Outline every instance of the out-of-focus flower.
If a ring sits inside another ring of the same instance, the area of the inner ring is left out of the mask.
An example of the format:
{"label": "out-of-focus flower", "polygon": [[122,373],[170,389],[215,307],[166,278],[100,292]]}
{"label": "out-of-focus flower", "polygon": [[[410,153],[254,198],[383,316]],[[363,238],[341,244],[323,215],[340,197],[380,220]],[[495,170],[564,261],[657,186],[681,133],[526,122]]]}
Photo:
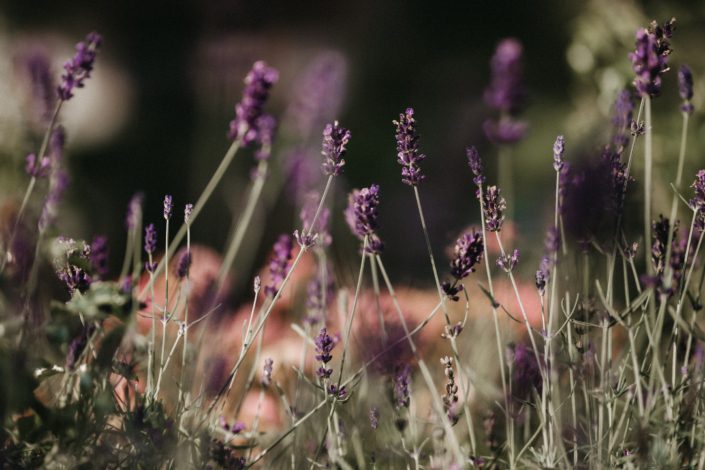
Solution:
{"label": "out-of-focus flower", "polygon": [[679,93],[684,102],[681,106],[681,111],[690,115],[693,112],[694,108],[691,101],[693,96],[693,79],[691,70],[689,66],[684,64],[680,68],[678,73],[679,89]]}
{"label": "out-of-focus flower", "polygon": [[49,178],[49,188],[47,194],[38,223],[39,232],[44,232],[49,226],[53,224],[56,218],[59,204],[68,186],[69,178],[61,164],[65,139],[65,133],[63,127],[59,126],[53,132],[50,139],[50,148],[51,170]]}
{"label": "out-of-focus flower", "polygon": [[51,168],[50,158],[46,156],[39,160],[34,153],[31,153],[26,156],[26,164],[25,169],[27,174],[32,177],[37,178],[43,178],[48,176]]}
{"label": "out-of-focus flower", "polygon": [[372,407],[369,411],[369,415],[370,425],[373,430],[377,429],[379,425],[379,421],[380,415],[378,408],[374,407]]}
{"label": "out-of-focus flower", "polygon": [[498,144],[510,144],[515,143],[522,139],[526,134],[528,126],[525,122],[519,121],[506,116],[496,121],[489,119],[483,122],[483,130],[486,136],[489,141]]}
{"label": "out-of-focus flower", "polygon": [[68,60],[64,65],[64,73],[61,77],[61,82],[57,90],[60,99],[66,101],[73,97],[73,92],[75,88],[83,88],[85,79],[89,78],[93,68],[97,52],[102,42],[101,36],[97,33],[91,32],[86,37],[85,41],[76,44],[76,52],[72,59]]}
{"label": "out-of-focus flower", "polygon": [[259,147],[255,153],[255,159],[258,161],[264,161],[270,158],[275,135],[277,128],[277,121],[271,114],[263,114],[257,118],[256,125],[258,129],[259,135],[258,141]]}
{"label": "out-of-focus flower", "polygon": [[416,126],[413,108],[409,107],[400,116],[398,121],[393,121],[396,129],[395,132],[397,155],[397,161],[402,167],[402,182],[411,186],[416,186],[425,179],[418,164],[425,159],[425,155],[419,152],[419,136]]}
{"label": "out-of-focus flower", "polygon": [[181,279],[188,277],[192,260],[191,259],[191,254],[189,250],[184,247],[178,255],[177,253],[177,262],[175,272],[176,276]]}
{"label": "out-of-focus flower", "polygon": [[525,96],[523,81],[523,66],[522,62],[523,48],[521,42],[513,38],[506,38],[499,42],[490,63],[491,71],[491,81],[484,94],[485,102],[494,109],[510,114],[515,114],[523,103]]}
{"label": "out-of-focus flower", "polygon": [[261,380],[261,384],[263,388],[267,388],[271,385],[273,368],[273,361],[271,358],[267,358],[264,362],[263,371]]}
{"label": "out-of-focus flower", "polygon": [[466,148],[466,154],[468,161],[469,166],[474,176],[472,181],[479,187],[485,182],[485,178],[483,166],[481,158],[475,146],[470,146]]}
{"label": "out-of-focus flower", "polygon": [[525,401],[530,398],[534,390],[540,392],[542,387],[542,380],[541,376],[540,365],[537,361],[535,352],[529,347],[521,344],[510,345],[507,352],[508,356],[508,363],[512,372],[511,379],[512,389],[512,398],[522,401]]}
{"label": "out-of-focus flower", "polygon": [[565,141],[564,137],[562,135],[558,135],[553,146],[553,166],[555,171],[560,172],[564,165]]}
{"label": "out-of-focus flower", "polygon": [[126,216],[125,221],[125,225],[128,231],[134,230],[141,222],[142,218],[142,206],[144,199],[143,193],[139,192],[133,195],[128,204]]}
{"label": "out-of-focus flower", "polygon": [[106,279],[108,272],[108,256],[109,252],[107,240],[107,237],[101,235],[94,237],[94,238],[91,244],[90,255],[90,263],[94,274],[100,279]]}
{"label": "out-of-focus flower", "polygon": [[273,249],[274,253],[269,265],[269,269],[270,279],[269,284],[265,286],[264,290],[267,295],[273,297],[277,294],[281,284],[288,272],[288,265],[292,255],[291,254],[293,246],[292,239],[288,234],[282,234],[275,243]]}
{"label": "out-of-focus flower", "polygon": [[406,364],[398,367],[394,377],[394,385],[393,390],[394,402],[396,409],[408,408],[410,403],[410,393],[411,369],[410,365]]}

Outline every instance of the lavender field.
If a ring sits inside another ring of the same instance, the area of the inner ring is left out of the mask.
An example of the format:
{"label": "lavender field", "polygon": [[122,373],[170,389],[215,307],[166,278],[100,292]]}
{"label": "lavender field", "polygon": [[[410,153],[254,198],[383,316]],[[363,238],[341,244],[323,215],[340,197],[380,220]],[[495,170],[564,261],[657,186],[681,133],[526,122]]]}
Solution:
{"label": "lavender field", "polygon": [[124,5],[100,6],[81,1],[69,9],[41,1],[42,11],[11,1],[0,12],[0,142],[0,469],[129,468],[338,468],[342,469],[705,468],[705,253],[705,144],[703,140],[705,8],[684,2],[588,1],[573,5],[546,1],[547,14],[524,5],[449,6],[441,11],[418,1],[342,6],[212,1],[175,4],[170,12],[148,2],[136,13]]}

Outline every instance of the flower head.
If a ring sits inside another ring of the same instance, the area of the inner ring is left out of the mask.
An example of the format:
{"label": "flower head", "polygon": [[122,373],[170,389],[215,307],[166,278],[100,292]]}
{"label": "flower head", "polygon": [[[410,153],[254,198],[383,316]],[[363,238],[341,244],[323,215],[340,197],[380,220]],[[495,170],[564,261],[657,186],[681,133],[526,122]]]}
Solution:
{"label": "flower head", "polygon": [[177,262],[175,270],[175,274],[179,279],[183,279],[188,277],[190,268],[192,261],[191,253],[188,249],[184,248],[180,252],[177,257]]}
{"label": "flower head", "polygon": [[395,132],[397,153],[397,161],[402,167],[402,180],[405,184],[416,186],[426,178],[422,173],[418,164],[425,159],[425,155],[419,152],[419,135],[416,126],[413,108],[407,108],[404,113],[400,114],[399,121],[393,121],[396,128]]}
{"label": "flower head", "polygon": [[511,255],[507,253],[500,255],[497,261],[497,265],[501,268],[507,273],[512,272],[518,262],[519,258],[519,252],[516,248]]}
{"label": "flower head", "polygon": [[107,237],[100,235],[93,238],[90,249],[90,262],[93,273],[97,275],[98,278],[105,279],[108,273],[108,248]]}
{"label": "flower head", "polygon": [[352,135],[349,130],[339,125],[338,121],[334,121],[334,123],[326,125],[323,132],[322,153],[324,160],[322,167],[323,173],[329,176],[342,174],[342,170],[345,163],[344,157],[347,151],[346,147]]}
{"label": "flower head", "polygon": [[83,294],[88,290],[92,282],[90,275],[82,268],[72,264],[68,264],[57,272],[58,278],[63,282],[64,282],[70,294],[72,294],[77,291]]}
{"label": "flower head", "polygon": [[134,230],[141,222],[142,216],[142,207],[144,196],[142,193],[138,192],[133,195],[128,204],[125,222],[125,225],[128,231]]}
{"label": "flower head", "polygon": [[[157,240],[157,232],[154,224],[153,223],[146,226],[145,228],[144,243],[144,249],[147,254],[151,257],[156,250]],[[146,267],[147,271],[152,272],[156,269],[156,263],[147,261]]]}
{"label": "flower head", "polygon": [[49,177],[49,186],[47,194],[38,223],[38,228],[41,233],[54,223],[58,210],[58,206],[69,184],[69,176],[62,167],[61,163],[65,141],[65,133],[63,127],[59,126],[53,132],[50,139],[50,147],[51,169]]}
{"label": "flower head", "polygon": [[397,409],[408,408],[410,403],[410,392],[409,388],[411,379],[411,367],[407,364],[398,367],[393,380],[394,385],[393,392],[395,405]]}
{"label": "flower head", "polygon": [[83,88],[85,79],[89,78],[93,68],[97,52],[102,42],[102,38],[98,33],[92,32],[87,35],[85,41],[77,43],[75,47],[76,52],[72,59],[65,62],[64,67],[64,73],[61,77],[61,82],[57,90],[60,99],[66,101],[73,97],[73,92],[74,88]]}
{"label": "flower head", "polygon": [[656,96],[660,94],[662,83],[662,75],[669,70],[668,63],[668,57],[671,52],[669,40],[673,32],[675,19],[671,19],[662,26],[653,21],[648,29],[640,29],[636,34],[636,50],[629,54],[633,69],[636,75],[634,84],[640,96]]}
{"label": "flower head", "polygon": [[553,159],[554,161],[553,166],[555,171],[559,172],[562,168],[564,164],[565,141],[564,136],[558,135],[553,146]]}
{"label": "flower head", "polygon": [[485,191],[483,197],[483,208],[486,226],[488,231],[495,232],[499,232],[502,227],[504,219],[504,210],[506,210],[506,202],[500,193],[500,189],[495,186],[488,186]]}
{"label": "flower head", "polygon": [[190,222],[193,210],[193,204],[187,203],[184,207],[184,223],[188,225]]}
{"label": "flower head", "polygon": [[277,121],[271,114],[263,114],[257,118],[256,125],[259,134],[258,141],[259,147],[255,153],[255,159],[258,161],[263,161],[268,160],[271,154],[275,135],[277,128]]}
{"label": "flower head", "polygon": [[451,274],[455,279],[460,280],[465,278],[471,273],[475,271],[475,265],[481,261],[484,248],[484,243],[482,234],[473,230],[464,234],[457,240],[454,249],[454,258],[451,262]]}
{"label": "flower head", "polygon": [[485,181],[484,170],[481,158],[475,146],[471,146],[466,148],[466,153],[468,161],[468,164],[474,176],[473,181],[478,187],[482,185]]}
{"label": "flower head", "polygon": [[535,278],[535,284],[540,296],[543,296],[545,292],[545,288],[550,278],[550,273],[551,261],[547,256],[543,256],[539,265],[539,269],[536,271]]}
{"label": "flower head", "polygon": [[263,113],[264,106],[269,96],[271,87],[277,82],[279,75],[277,70],[268,66],[264,61],[257,61],[245,78],[242,99],[235,107],[236,116],[230,123],[229,137],[233,140],[240,138],[245,145],[261,140],[261,135],[258,120]]}
{"label": "flower head", "polygon": [[678,73],[679,91],[680,96],[684,101],[681,107],[681,111],[690,114],[693,112],[694,108],[691,102],[693,95],[693,79],[691,70],[689,66],[684,64],[680,68]]}
{"label": "flower head", "polygon": [[50,161],[49,157],[45,156],[40,161],[34,153],[31,153],[26,156],[26,163],[25,170],[28,175],[34,178],[44,178],[48,176],[51,168]]}
{"label": "flower head", "polygon": [[281,234],[273,246],[274,253],[269,264],[270,281],[268,285],[264,288],[266,295],[273,297],[277,294],[281,284],[288,273],[288,264],[291,259],[291,253],[293,246],[292,237],[287,234]]}
{"label": "flower head", "polygon": [[173,200],[171,195],[165,195],[163,203],[163,216],[165,220],[169,220],[171,218],[173,210]]}
{"label": "flower head", "polygon": [[266,358],[264,362],[263,371],[261,380],[261,384],[263,388],[267,388],[271,385],[273,368],[273,360],[270,358]]}
{"label": "flower head", "polygon": [[379,186],[373,183],[370,187],[353,190],[348,197],[348,205],[345,211],[345,219],[351,230],[354,235],[362,241],[367,237],[367,243],[366,252],[373,254],[380,253],[383,248],[383,243],[376,233],[378,226]]}
{"label": "flower head", "polygon": [[491,81],[484,94],[485,102],[494,109],[510,114],[515,114],[523,103],[525,96],[523,81],[523,66],[522,62],[523,48],[521,42],[513,38],[506,38],[499,42],[490,63],[491,69]]}

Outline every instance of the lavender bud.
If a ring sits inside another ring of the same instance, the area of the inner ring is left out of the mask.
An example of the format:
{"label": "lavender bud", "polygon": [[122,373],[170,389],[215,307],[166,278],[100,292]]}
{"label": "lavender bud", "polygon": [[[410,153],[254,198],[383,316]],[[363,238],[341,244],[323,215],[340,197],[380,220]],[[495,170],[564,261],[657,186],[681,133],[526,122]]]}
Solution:
{"label": "lavender bud", "polygon": [[370,425],[373,430],[375,430],[378,428],[380,415],[379,411],[376,407],[372,407],[369,411],[369,415]]}
{"label": "lavender bud", "polygon": [[690,199],[689,203],[690,207],[694,210],[702,213],[705,208],[705,169],[702,169],[697,172],[696,177],[694,181],[691,186],[694,190],[694,197]]}
{"label": "lavender bud", "polygon": [[278,71],[270,67],[263,61],[257,61],[244,80],[245,84],[241,101],[235,107],[236,116],[230,123],[229,137],[233,140],[240,138],[245,146],[260,139],[260,130],[258,126],[258,119],[263,113],[264,106],[269,96],[272,85],[278,81]]}
{"label": "lavender bud", "polygon": [[484,241],[481,233],[473,231],[463,234],[456,242],[454,249],[454,258],[451,262],[451,275],[458,281],[463,279],[471,273],[475,271],[475,265],[481,261],[484,248]]}
{"label": "lavender bud", "polygon": [[500,189],[495,186],[488,186],[484,194],[483,208],[487,230],[493,232],[497,232],[501,231],[504,219],[504,210],[506,210],[506,202],[500,193]]}
{"label": "lavender bud", "polygon": [[48,157],[44,157],[39,161],[34,153],[31,153],[26,156],[26,164],[25,169],[27,174],[31,177],[39,179],[40,178],[44,178],[49,175],[50,167],[50,160]]}
{"label": "lavender bud", "polygon": [[105,279],[108,273],[108,248],[107,237],[101,235],[94,237],[90,247],[90,260],[91,268],[98,278]]}
{"label": "lavender bud", "polygon": [[471,146],[466,148],[466,153],[468,161],[469,166],[474,176],[473,181],[478,187],[484,183],[485,179],[483,166],[481,158],[475,146]]}
{"label": "lavender bud", "polygon": [[425,155],[420,153],[419,148],[419,135],[416,126],[413,108],[407,108],[404,113],[400,114],[399,121],[392,121],[396,128],[395,132],[397,153],[397,161],[402,167],[402,182],[411,186],[416,186],[425,179],[425,175],[422,174],[418,164],[425,159]]}
{"label": "lavender bud", "polygon": [[397,409],[408,408],[410,403],[410,393],[409,388],[411,377],[411,368],[407,363],[406,365],[398,367],[394,379],[394,387],[393,392],[395,405]]}
{"label": "lavender bud", "polygon": [[260,276],[255,276],[253,284],[253,288],[256,295],[258,293],[261,287],[261,280]]}
{"label": "lavender bud", "polygon": [[565,141],[564,136],[560,135],[556,139],[553,148],[553,159],[554,161],[553,166],[555,171],[559,172],[562,168],[564,164]]}
{"label": "lavender bud", "polygon": [[287,234],[282,234],[275,243],[273,248],[274,254],[269,264],[270,282],[264,289],[267,296],[274,297],[277,293],[281,285],[288,272],[288,264],[291,259],[291,252],[293,247],[292,238]]}
{"label": "lavender bud", "polygon": [[173,210],[173,203],[172,196],[170,195],[165,195],[163,205],[163,213],[164,219],[168,221],[171,218]]}
{"label": "lavender bud", "polygon": [[126,217],[125,222],[126,228],[130,231],[135,229],[141,221],[142,215],[142,206],[144,195],[138,192],[131,198],[128,204]]}
{"label": "lavender bud", "polygon": [[485,102],[491,107],[499,111],[510,114],[515,114],[523,103],[525,96],[523,81],[523,66],[522,62],[523,46],[516,38],[506,38],[499,42],[490,63],[491,69],[491,81],[484,94]]}
{"label": "lavender bud", "polygon": [[539,268],[536,272],[535,279],[535,284],[540,296],[543,296],[545,292],[545,288],[549,280],[550,276],[550,272],[551,262],[548,257],[544,256],[541,260]]}
{"label": "lavender bud", "polygon": [[193,204],[189,204],[191,203],[185,205],[184,210],[184,222],[187,226],[190,222],[191,217],[193,210]]}
{"label": "lavender bud", "polygon": [[64,73],[61,77],[61,82],[57,90],[60,99],[66,101],[73,97],[73,92],[74,88],[82,88],[84,85],[84,80],[90,77],[96,56],[97,50],[103,41],[99,34],[92,32],[86,36],[85,42],[80,42],[75,45],[76,52],[72,59],[68,60],[64,65]]}
{"label": "lavender bud", "polygon": [[377,254],[381,252],[383,248],[383,243],[376,233],[378,225],[379,186],[373,183],[370,187],[352,191],[348,197],[348,205],[344,213],[346,221],[352,232],[356,237],[362,241],[367,237],[367,245],[366,252],[372,254]]}
{"label": "lavender bud", "polygon": [[191,254],[187,249],[183,249],[179,255],[175,271],[176,276],[180,279],[183,279],[188,277],[191,264],[192,261]]}
{"label": "lavender bud", "polygon": [[640,29],[636,34],[636,50],[629,54],[635,76],[634,84],[640,96],[650,96],[654,97],[660,94],[662,83],[662,75],[669,70],[668,63],[668,57],[671,51],[669,41],[673,23],[667,23],[663,29],[654,23],[649,29]]}
{"label": "lavender bud", "polygon": [[512,272],[518,262],[519,258],[519,252],[516,248],[511,255],[507,254],[500,255],[497,261],[497,265],[501,268],[508,273]]}
{"label": "lavender bud", "polygon": [[322,364],[316,372],[319,378],[330,378],[333,369],[328,368],[327,365],[332,359],[331,353],[334,348],[336,343],[334,339],[327,333],[327,330],[324,326],[320,331],[314,341],[316,354],[315,357]]}
{"label": "lavender bud", "polygon": [[342,174],[345,163],[344,157],[347,151],[346,147],[351,138],[351,134],[349,130],[339,125],[337,120],[332,124],[327,124],[323,131],[322,152],[324,159],[322,166],[323,173],[329,176]]}
{"label": "lavender bud", "polygon": [[681,107],[681,111],[690,115],[693,112],[694,108],[691,102],[693,95],[693,79],[691,70],[689,66],[684,64],[680,68],[678,73],[679,91],[680,96],[684,101]]}
{"label": "lavender bud", "polygon": [[273,368],[273,360],[270,358],[266,358],[264,362],[263,372],[261,382],[262,388],[267,388],[271,385]]}

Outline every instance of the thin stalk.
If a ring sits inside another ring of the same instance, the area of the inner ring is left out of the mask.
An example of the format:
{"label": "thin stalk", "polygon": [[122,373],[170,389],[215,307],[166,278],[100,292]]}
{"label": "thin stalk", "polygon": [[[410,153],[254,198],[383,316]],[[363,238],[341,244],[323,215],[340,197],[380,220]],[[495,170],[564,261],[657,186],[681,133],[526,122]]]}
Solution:
{"label": "thin stalk", "polygon": [[[185,303],[184,317],[183,321],[184,327],[184,343],[182,351],[182,357],[179,385],[179,391],[178,404],[182,403],[185,373],[188,349],[188,331],[189,309],[189,301],[188,296],[190,293],[190,268],[187,272],[185,281],[187,285],[187,297]],[[187,251],[189,258],[191,253],[190,240],[190,225],[187,231]]]}
{"label": "thin stalk", "polygon": [[[651,239],[651,214],[652,160],[653,156],[652,143],[652,126],[651,101],[650,96],[646,95],[643,97],[645,106],[645,155],[644,178],[644,242],[645,246],[649,244]],[[649,250],[645,249],[645,261],[647,268],[647,272],[649,276],[653,276],[654,269],[648,258],[649,254]]]}
{"label": "thin stalk", "polygon": [[229,272],[238,253],[247,230],[249,226],[256,207],[261,195],[266,179],[268,168],[268,162],[264,160],[259,162],[256,171],[257,175],[249,193],[245,209],[238,221],[236,229],[232,239],[228,245],[217,277],[216,292],[219,292]]}
{"label": "thin stalk", "polygon": [[[414,193],[421,226],[425,241],[440,302],[442,306],[446,324],[450,329],[452,326],[446,304],[445,305],[446,298],[442,290],[428,231],[417,185],[413,187]],[[462,387],[463,401],[463,409],[467,428],[471,443],[471,450],[474,456],[476,452],[476,440],[470,410],[468,404],[469,387],[465,385],[463,378],[465,372],[463,368],[455,335],[449,333],[451,347],[457,367],[459,377],[458,380]],[[468,384],[470,380],[468,376]]]}

